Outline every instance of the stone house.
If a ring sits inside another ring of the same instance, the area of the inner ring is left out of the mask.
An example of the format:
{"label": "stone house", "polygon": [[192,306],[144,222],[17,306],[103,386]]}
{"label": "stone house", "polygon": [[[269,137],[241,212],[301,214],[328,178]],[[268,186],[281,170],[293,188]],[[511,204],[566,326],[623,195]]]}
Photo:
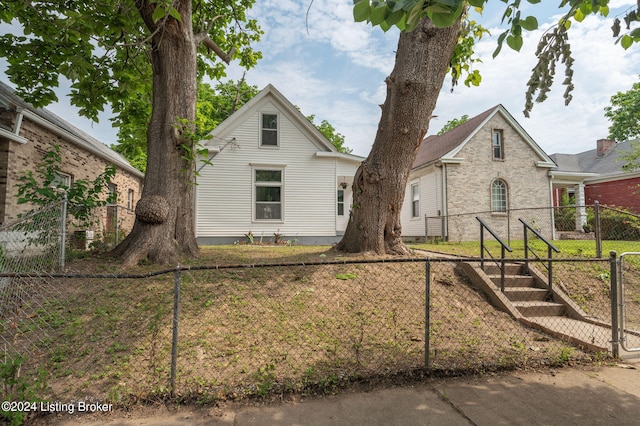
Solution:
{"label": "stone house", "polygon": [[[479,239],[479,224],[475,216],[481,217],[503,238],[522,239],[522,227],[516,220],[521,217],[529,222],[551,224],[553,220],[552,201],[549,171],[557,165],[551,159],[502,105],[497,105],[443,134],[429,136],[421,144],[410,174],[402,210],[402,233],[407,240],[420,240],[426,237],[437,237],[452,241],[475,241]],[[516,210],[518,218],[508,213]],[[545,226],[552,233],[553,226]]]}
{"label": "stone house", "polygon": [[89,231],[94,231],[96,238],[103,232],[113,232],[116,226],[125,232],[129,231],[133,225],[135,204],[140,197],[144,177],[143,173],[131,166],[127,160],[101,142],[81,131],[46,109],[36,108],[20,99],[9,86],[0,81],[0,221],[3,226],[14,222],[20,214],[31,211],[35,206],[17,203],[17,179],[27,171],[33,171],[53,145],[59,146],[62,158],[60,180],[66,184],[78,179],[92,180],[105,170],[106,165],[114,165],[117,169],[117,174],[109,186],[109,191],[117,193],[117,205],[103,208],[96,212],[96,225]]}

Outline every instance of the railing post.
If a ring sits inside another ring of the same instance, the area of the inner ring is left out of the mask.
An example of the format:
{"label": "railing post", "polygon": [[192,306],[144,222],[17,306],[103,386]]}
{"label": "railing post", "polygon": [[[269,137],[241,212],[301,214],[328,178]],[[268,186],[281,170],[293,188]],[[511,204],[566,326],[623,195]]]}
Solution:
{"label": "railing post", "polygon": [[480,252],[481,250],[480,257],[480,265],[482,270],[484,271],[484,228],[482,223],[480,223]]}
{"label": "railing post", "polygon": [[501,292],[504,293],[505,285],[505,248],[503,244],[501,247],[501,268],[500,266],[501,272]]}
{"label": "railing post", "polygon": [[619,318],[618,305],[618,287],[617,252],[612,250],[610,253],[610,276],[611,320],[612,328],[611,335],[612,355],[617,358],[619,355],[619,326],[618,322]]}
{"label": "railing post", "polygon": [[550,299],[553,295],[552,283],[553,277],[552,266],[553,268],[552,255],[552,250],[551,246],[547,245],[548,271],[548,296]]}
{"label": "railing post", "polygon": [[171,362],[170,385],[172,397],[175,393],[175,387],[177,363],[178,330],[179,320],[180,289],[180,266],[178,265],[175,270],[174,275],[174,295],[173,318],[172,345]]}
{"label": "railing post", "polygon": [[59,247],[59,260],[58,265],[61,272],[63,272],[65,267],[66,247],[65,249],[66,237],[66,224],[67,208],[68,196],[66,191],[63,191],[63,199],[61,207],[61,222],[60,229],[61,231]]}
{"label": "railing post", "polygon": [[528,263],[529,265],[528,252],[529,251],[528,244],[528,231],[527,226],[523,221],[524,241],[524,251],[525,269],[528,274],[529,268]]}
{"label": "railing post", "polygon": [[599,202],[595,200],[594,205],[594,216],[595,228],[594,233],[595,231],[596,253],[596,257],[601,259],[602,255],[602,249],[601,228],[600,217]]}

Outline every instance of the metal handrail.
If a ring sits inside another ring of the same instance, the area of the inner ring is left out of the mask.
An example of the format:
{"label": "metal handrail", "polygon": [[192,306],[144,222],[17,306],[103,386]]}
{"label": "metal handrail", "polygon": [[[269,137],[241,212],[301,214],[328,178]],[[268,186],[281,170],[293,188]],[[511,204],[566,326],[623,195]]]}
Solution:
{"label": "metal handrail", "polygon": [[[552,297],[552,281],[553,277],[552,260],[552,250],[559,254],[560,250],[556,247],[537,230],[521,218],[517,219],[524,225],[524,249],[525,267],[528,272],[529,268],[529,251],[533,254],[537,261],[540,261],[546,268],[548,277],[547,297]],[[539,239],[547,245],[547,266],[542,261],[542,259],[529,244],[528,235],[528,230],[534,233],[538,239]]]}
{"label": "metal handrail", "polygon": [[[484,271],[484,255],[485,251],[493,261],[499,268],[501,273],[500,286],[501,292],[504,292],[505,280],[505,250],[511,252],[512,250],[507,243],[504,242],[482,219],[476,216],[476,218],[480,224],[480,244],[481,248],[480,259],[480,265],[482,270]],[[484,244],[484,231],[485,229],[501,244],[501,258],[499,264],[495,258]]]}

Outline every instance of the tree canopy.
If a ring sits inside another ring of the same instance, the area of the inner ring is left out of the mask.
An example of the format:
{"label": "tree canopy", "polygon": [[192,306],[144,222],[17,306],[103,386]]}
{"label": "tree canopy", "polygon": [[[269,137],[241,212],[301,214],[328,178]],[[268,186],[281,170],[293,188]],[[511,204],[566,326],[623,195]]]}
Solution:
{"label": "tree canopy", "polygon": [[609,129],[609,138],[619,141],[623,141],[633,139],[640,138],[640,81],[632,84],[632,88],[625,92],[619,92],[611,97],[610,101],[611,105],[605,108],[605,115],[611,122]]}
{"label": "tree canopy", "polygon": [[455,118],[448,121],[437,134],[441,135],[464,123],[469,119],[468,115],[465,114],[459,118]]}
{"label": "tree canopy", "polygon": [[[568,33],[573,22],[582,22],[588,15],[597,14],[608,17],[610,0],[561,0],[557,8],[566,10],[555,26],[547,30],[538,43],[536,54],[538,61],[527,84],[524,114],[528,116],[533,107],[534,102],[544,102],[556,76],[556,66],[564,66],[564,78],[562,83],[565,87],[564,99],[566,104],[571,102],[573,86],[573,61]],[[435,26],[441,28],[451,26],[465,11],[467,5],[481,12],[489,0],[355,0],[353,11],[355,22],[365,21],[386,31],[395,26],[402,31],[412,31],[423,18],[428,17]],[[498,37],[494,57],[498,55],[505,43],[513,50],[519,51],[523,44],[523,31],[532,31],[538,29],[538,21],[535,15],[526,15],[521,0],[502,0],[505,4],[505,10],[501,22],[507,27]],[[612,33],[615,38],[615,43],[627,49],[634,43],[640,42],[640,2],[637,9],[629,8],[623,17],[615,17],[612,21]],[[470,55],[454,58],[452,65],[472,60]],[[542,0],[526,0],[531,4],[539,4]],[[530,7],[525,10],[534,12],[536,8]]]}

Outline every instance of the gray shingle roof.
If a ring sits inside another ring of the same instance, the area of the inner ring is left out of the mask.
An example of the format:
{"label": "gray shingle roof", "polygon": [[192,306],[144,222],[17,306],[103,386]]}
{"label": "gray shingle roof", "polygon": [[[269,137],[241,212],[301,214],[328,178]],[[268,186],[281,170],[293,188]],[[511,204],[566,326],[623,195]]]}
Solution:
{"label": "gray shingle roof", "polygon": [[604,155],[598,157],[596,149],[590,150],[575,154],[565,154],[557,153],[550,156],[558,166],[555,170],[565,172],[592,173],[596,173],[601,176],[614,175],[619,174],[624,172],[623,167],[626,163],[624,156],[632,151],[632,141],[618,142],[610,148]]}
{"label": "gray shingle roof", "polygon": [[104,159],[131,172],[136,172],[140,176],[144,175],[132,166],[125,158],[100,141],[67,122],[58,116],[43,108],[37,108],[23,100],[23,99],[16,95],[14,89],[0,80],[0,101],[4,98],[12,105],[26,109],[59,128],[81,140],[85,147],[95,152]]}
{"label": "gray shingle roof", "polygon": [[437,160],[464,142],[475,129],[495,110],[500,106],[494,106],[488,110],[472,118],[441,135],[431,135],[424,139],[420,146],[413,165],[413,169]]}

